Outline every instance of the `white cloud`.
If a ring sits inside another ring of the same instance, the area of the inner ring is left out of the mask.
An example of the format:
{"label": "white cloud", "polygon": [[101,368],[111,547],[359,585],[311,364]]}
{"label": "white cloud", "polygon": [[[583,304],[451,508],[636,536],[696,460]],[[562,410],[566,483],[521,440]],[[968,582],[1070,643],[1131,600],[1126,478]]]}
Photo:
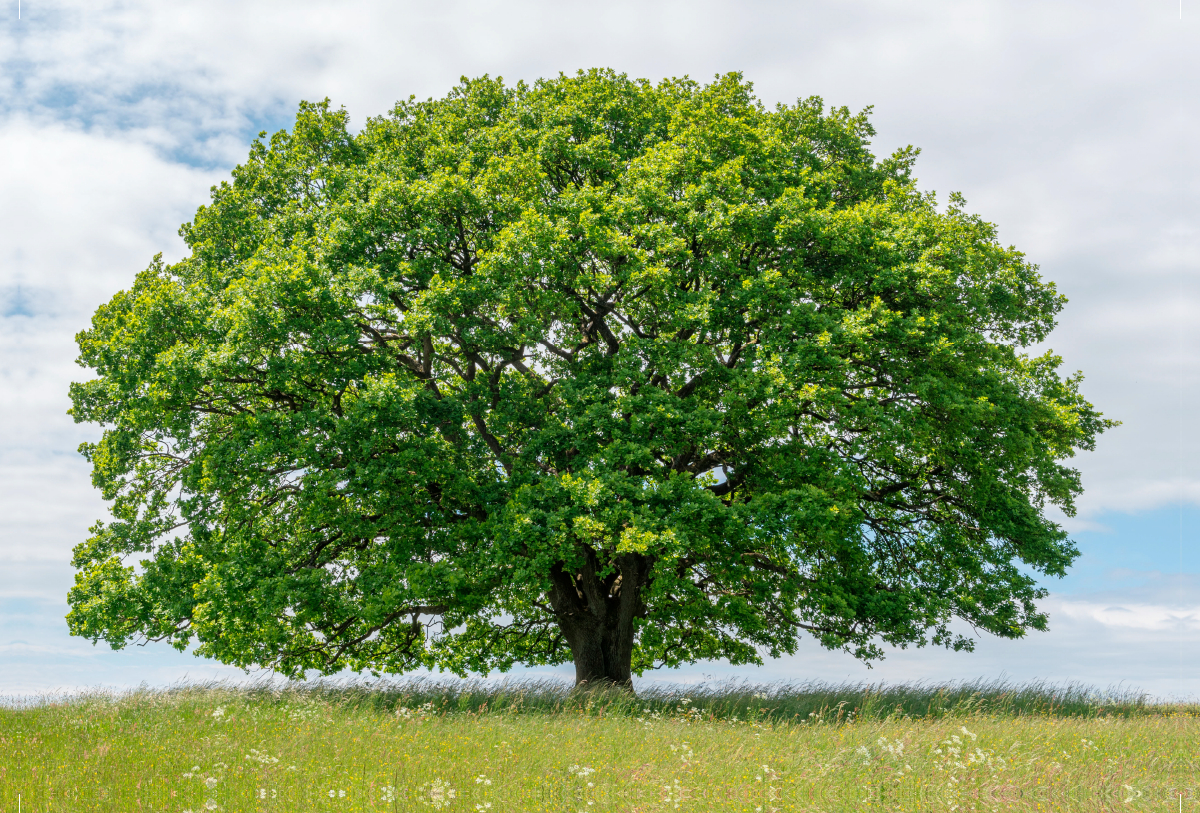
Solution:
{"label": "white cloud", "polygon": [[1183,629],[1190,632],[1200,628],[1200,606],[1182,608],[1163,605],[1130,603],[1118,604],[1063,600],[1057,608],[1065,617],[1076,620],[1089,620],[1110,628],[1164,631]]}
{"label": "white cloud", "polygon": [[135,134],[90,132],[78,126],[17,115],[0,124],[0,183],[7,193],[0,200],[0,284],[11,299],[16,285],[23,286],[35,312],[23,315],[40,318],[35,326],[18,319],[4,328],[10,341],[41,341],[49,338],[41,320],[60,317],[71,320],[53,327],[54,339],[70,338],[94,308],[132,280],[134,274],[148,264],[154,252],[164,251],[169,260],[180,257],[184,247],[176,232],[181,222],[189,219],[196,207],[207,200],[208,189],[223,173],[215,173],[168,161]]}

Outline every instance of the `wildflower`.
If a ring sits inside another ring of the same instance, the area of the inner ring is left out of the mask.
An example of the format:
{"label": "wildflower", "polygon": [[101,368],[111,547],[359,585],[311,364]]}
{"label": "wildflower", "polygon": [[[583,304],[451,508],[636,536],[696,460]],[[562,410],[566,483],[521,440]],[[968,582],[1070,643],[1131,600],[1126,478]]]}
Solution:
{"label": "wildflower", "polygon": [[395,713],[398,717],[407,720],[416,718],[419,721],[435,714],[435,708],[433,702],[427,702],[413,709],[405,707],[398,707]]}
{"label": "wildflower", "polygon": [[210,789],[214,788],[218,783],[218,778],[210,776],[204,780],[205,786]]}
{"label": "wildflower", "polygon": [[475,805],[475,809],[478,813],[482,813],[487,810],[492,808],[492,802],[488,802],[484,803]]}
{"label": "wildflower", "polygon": [[456,792],[449,783],[439,778],[421,787],[421,797],[423,802],[439,810],[450,805],[452,801],[456,796]]}
{"label": "wildflower", "polygon": [[476,784],[491,785],[493,781],[484,775],[480,775],[476,776],[474,780]]}
{"label": "wildflower", "polygon": [[217,810],[219,806],[216,801],[212,799],[207,799],[203,806],[205,809],[210,811]]}
{"label": "wildflower", "polygon": [[215,708],[211,714],[212,717],[219,720],[223,718],[225,714],[225,707],[222,706]]}
{"label": "wildflower", "polygon": [[673,744],[669,746],[672,752],[679,752],[681,760],[686,768],[694,759],[694,752],[691,748],[689,743],[685,741],[678,746]]}
{"label": "wildflower", "polygon": [[663,788],[665,792],[663,802],[669,804],[673,804],[674,809],[679,809],[682,801],[683,793],[683,789],[678,778],[674,778],[673,785],[664,785]]}
{"label": "wildflower", "polygon": [[875,744],[884,752],[896,759],[902,758],[905,746],[904,742],[898,739],[890,743],[885,737],[879,737]]}
{"label": "wildflower", "polygon": [[392,803],[395,799],[395,787],[388,785],[390,786],[385,786],[380,789],[380,801],[387,803]]}

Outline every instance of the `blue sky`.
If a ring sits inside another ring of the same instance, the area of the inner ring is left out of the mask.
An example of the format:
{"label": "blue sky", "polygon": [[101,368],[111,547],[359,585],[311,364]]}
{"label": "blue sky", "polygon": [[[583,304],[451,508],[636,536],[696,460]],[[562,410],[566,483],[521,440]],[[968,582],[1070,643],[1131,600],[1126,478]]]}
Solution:
{"label": "blue sky", "polygon": [[911,143],[923,149],[916,173],[925,189],[963,192],[972,210],[998,224],[1001,238],[1026,252],[1071,300],[1047,345],[1087,376],[1085,391],[1101,410],[1124,423],[1077,460],[1086,488],[1077,517],[1064,521],[1084,554],[1066,579],[1048,582],[1051,631],[1019,641],[982,640],[975,654],[922,650],[897,651],[869,671],[850,657],[805,643],[798,655],[751,670],[710,663],[652,677],[674,680],[740,676],[752,679],[951,680],[1006,676],[1140,687],[1160,696],[1200,696],[1200,475],[1195,425],[1200,304],[1196,248],[1197,2],[1168,2],[957,0],[612,2],[340,2],[38,0],[11,1],[0,14],[0,694],[240,676],[240,672],[154,645],[116,653],[67,636],[63,617],[71,579],[70,550],[105,511],[74,448],[96,432],[67,418],[67,384],[85,373],[74,365],[73,334],[159,250],[172,260],[183,250],[175,231],[242,158],[254,133],[286,126],[299,100],[329,97],[358,123],[408,96],[442,95],[464,74],[523,79],[603,65],[652,79],[742,70],[768,104],[813,95],[856,109],[873,104],[878,154]]}

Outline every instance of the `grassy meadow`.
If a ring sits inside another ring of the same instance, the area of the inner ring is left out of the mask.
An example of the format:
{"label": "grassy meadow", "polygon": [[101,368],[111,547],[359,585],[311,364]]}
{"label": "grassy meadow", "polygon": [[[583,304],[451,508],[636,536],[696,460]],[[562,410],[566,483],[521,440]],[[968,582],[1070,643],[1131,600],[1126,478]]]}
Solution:
{"label": "grassy meadow", "polygon": [[804,685],[770,686],[732,685],[643,689],[637,698],[618,691],[575,693],[553,683],[482,684],[416,682],[272,688],[199,687],[41,699],[0,708],[0,813],[20,811],[106,811],[353,813],[372,811],[521,812],[528,811],[1029,811],[1200,810],[1200,707],[1154,705],[1134,695],[1100,695],[1078,687],[987,685],[892,687]]}

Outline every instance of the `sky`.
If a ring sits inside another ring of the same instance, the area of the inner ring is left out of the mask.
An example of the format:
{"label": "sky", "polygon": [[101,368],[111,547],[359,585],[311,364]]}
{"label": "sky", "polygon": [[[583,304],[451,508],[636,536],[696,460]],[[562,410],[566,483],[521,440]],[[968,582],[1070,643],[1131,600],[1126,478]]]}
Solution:
{"label": "sky", "polygon": [[652,80],[687,75],[699,81],[740,70],[768,105],[818,95],[831,105],[873,109],[876,155],[910,144],[922,149],[914,175],[943,201],[955,190],[1070,299],[1046,347],[1086,375],[1084,391],[1100,410],[1123,423],[1075,460],[1086,487],[1075,518],[1059,517],[1083,553],[1067,578],[1046,580],[1050,630],[1018,641],[981,640],[973,654],[924,648],[893,652],[869,669],[851,657],[804,640],[797,654],[751,668],[712,662],[645,675],[644,680],[687,682],[713,679],[882,682],[989,680],[1072,682],[1194,700],[1200,695],[1200,471],[1195,421],[1200,359],[1200,276],[1197,272],[1197,149],[1200,1],[1077,0],[711,0],[586,3],[573,0],[270,2],[263,0],[19,0],[4,0],[0,10],[0,696],[257,677],[156,644],[116,652],[66,634],[71,549],[106,512],[76,447],[99,432],[68,417],[68,384],[89,374],[75,365],[74,334],[159,251],[170,262],[184,255],[177,229],[246,155],[254,134],[288,127],[300,100],[330,99],[359,125],[406,97],[443,97],[461,76],[498,75],[511,82],[602,66]]}

